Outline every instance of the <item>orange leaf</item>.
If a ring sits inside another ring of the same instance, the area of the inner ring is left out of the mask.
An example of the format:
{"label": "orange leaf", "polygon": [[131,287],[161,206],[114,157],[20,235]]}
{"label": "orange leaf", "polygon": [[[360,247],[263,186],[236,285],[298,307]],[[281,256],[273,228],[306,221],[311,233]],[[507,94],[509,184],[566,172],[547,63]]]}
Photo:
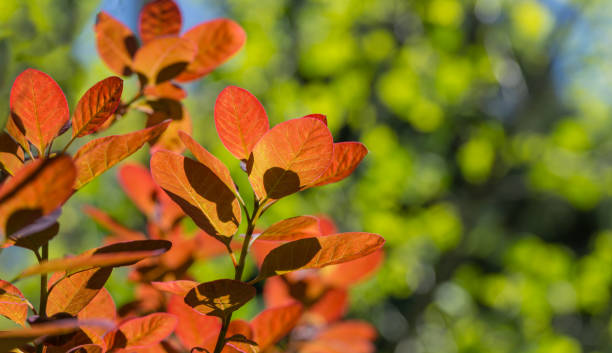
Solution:
{"label": "orange leaf", "polygon": [[7,132],[0,132],[0,169],[5,171],[11,175],[14,175],[18,169],[22,167],[24,163],[24,152],[20,147]]}
{"label": "orange leaf", "polygon": [[0,232],[9,235],[32,223],[41,217],[50,213],[62,205],[71,195],[76,173],[75,166],[69,156],[63,155],[55,158],[36,160],[19,169],[13,177],[0,186]]}
{"label": "orange leaf", "polygon": [[309,308],[309,314],[315,314],[319,316],[327,322],[333,322],[338,320],[344,316],[347,312],[349,303],[348,300],[348,293],[346,289],[338,288],[330,288]]}
{"label": "orange leaf", "polygon": [[307,343],[301,348],[300,352],[307,353],[314,353],[322,351],[336,353],[350,352],[359,353],[371,353],[375,352],[375,347],[372,342],[377,336],[375,329],[370,325],[364,322],[356,321],[347,321],[335,324],[321,331],[312,341]]}
{"label": "orange leaf", "polygon": [[330,166],[333,153],[333,139],[329,130],[320,120],[312,118],[301,118],[287,121],[277,125],[266,133],[253,148],[253,155],[254,161],[249,175],[249,179],[256,195],[261,199],[265,198],[275,200],[296,192],[308,186],[317,180]]}
{"label": "orange leaf", "polygon": [[363,280],[374,273],[380,266],[384,258],[384,253],[381,249],[371,254],[355,260],[336,265],[329,266],[323,269],[321,273],[324,282],[331,286],[347,288]]}
{"label": "orange leaf", "polygon": [[285,241],[300,239],[307,237],[320,236],[321,232],[318,218],[313,216],[299,216],[283,220],[274,224],[266,229],[257,239],[260,240]]}
{"label": "orange leaf", "polygon": [[66,352],[69,353],[104,353],[103,347],[99,345],[95,344],[85,344],[73,348]]}
{"label": "orange leaf", "polygon": [[306,268],[320,268],[326,266],[353,260],[367,255],[382,247],[384,243],[384,239],[378,235],[369,233],[353,232],[319,237],[307,238],[293,241],[282,245],[272,250],[264,259],[258,279],[263,279],[267,277]]}
{"label": "orange leaf", "polygon": [[347,177],[352,173],[367,154],[368,152],[367,148],[362,143],[356,142],[343,142],[339,143],[334,143],[334,151],[331,165],[321,177],[317,180],[313,186],[321,186],[339,181]]}
{"label": "orange leaf", "polygon": [[31,305],[18,288],[6,281],[0,279],[0,314],[17,323],[20,325],[25,327],[28,309]]}
{"label": "orange leaf", "polygon": [[58,134],[62,128],[69,120],[68,104],[63,92],[58,84],[49,75],[34,69],[27,69],[16,78],[10,93],[10,103],[11,115],[17,125],[21,125],[27,139],[36,146],[41,156],[45,153],[48,145]]}
{"label": "orange leaf", "polygon": [[118,75],[128,76],[132,74],[132,66],[134,55],[138,49],[138,43],[136,37],[129,28],[102,10],[97,16],[95,27],[97,49],[100,56],[107,66]]}
{"label": "orange leaf", "polygon": [[113,76],[100,81],[90,88],[81,98],[77,104],[72,120],[73,137],[82,137],[90,134],[96,132],[115,111],[119,105],[123,88],[123,80]]}
{"label": "orange leaf", "polygon": [[295,327],[302,313],[303,308],[300,303],[294,302],[294,303],[284,306],[267,309],[262,312],[252,320],[252,325],[254,333],[254,339],[258,344],[258,348],[262,351],[281,340],[285,336]]}
{"label": "orange leaf", "polygon": [[237,158],[244,161],[248,160],[251,152],[254,146],[269,129],[269,123],[267,115],[263,107],[256,97],[246,90],[235,86],[228,86],[218,96],[215,104],[214,113],[216,128],[220,138],[225,147]]}
{"label": "orange leaf", "polygon": [[114,220],[108,215],[102,211],[94,207],[85,205],[83,208],[83,212],[89,216],[100,225],[104,228],[112,233],[112,235],[118,237],[123,240],[142,240],[146,238],[144,234],[137,231],[134,231],[125,227]]}
{"label": "orange leaf", "polygon": [[194,58],[196,53],[196,48],[193,42],[188,40],[176,37],[154,38],[138,50],[134,58],[133,66],[133,70],[141,75],[146,79],[144,83],[154,84],[154,85],[171,80],[185,70],[185,69]]}
{"label": "orange leaf", "polygon": [[144,90],[144,94],[149,97],[166,98],[179,101],[187,97],[187,92],[181,88],[181,87],[170,81],[166,81],[157,85],[147,85]]}
{"label": "orange leaf", "polygon": [[119,167],[118,176],[119,182],[123,190],[140,211],[148,217],[146,218],[154,218],[156,210],[156,202],[157,186],[153,180],[148,169],[136,163],[125,163]]}
{"label": "orange leaf", "polygon": [[175,332],[176,335],[184,347],[188,349],[195,347],[200,347],[204,346],[208,339],[216,339],[221,328],[221,323],[218,318],[211,316],[204,315],[193,309],[184,303],[182,296],[172,296],[168,303],[168,312],[177,316],[178,322]]}
{"label": "orange leaf", "polygon": [[296,300],[290,293],[290,290],[285,281],[286,280],[278,276],[267,278],[264,284],[264,288],[263,297],[266,307],[272,307],[288,305]]}
{"label": "orange leaf", "polygon": [[197,225],[211,235],[222,237],[231,237],[236,232],[241,219],[241,210],[237,199],[233,192],[210,167],[186,157],[167,151],[159,151],[154,153],[151,159],[151,170],[154,179]]}
{"label": "orange leaf", "polygon": [[145,44],[155,38],[166,36],[178,35],[181,29],[182,21],[180,10],[173,0],[156,0],[146,4],[142,9],[139,18],[139,31],[141,39]]}
{"label": "orange leaf", "polygon": [[[104,319],[114,323],[117,318],[116,307],[112,297],[106,288],[102,288],[92,300],[78,313],[77,318],[80,320],[85,320]],[[86,335],[90,338],[92,342],[105,345],[104,340],[104,336],[109,330],[105,328],[86,326],[81,328]]]}
{"label": "orange leaf", "polygon": [[326,115],[320,114],[310,114],[303,117],[304,118],[314,118],[319,120],[325,124],[326,126],[328,125],[327,120],[327,119]]}
{"label": "orange leaf", "polygon": [[255,296],[256,292],[255,288],[245,283],[239,281],[227,279],[223,279],[214,281],[202,283],[189,291],[185,297],[185,303],[196,310],[204,314],[213,316],[224,317],[243,306]]}
{"label": "orange leaf", "polygon": [[178,101],[171,99],[158,99],[160,100],[148,102],[152,109],[148,114],[147,123],[147,127],[158,123],[167,119],[171,119],[171,123],[163,134],[157,138],[151,141],[153,151],[160,149],[164,149],[180,153],[184,150],[185,147],[179,138],[178,133],[180,131],[191,133],[192,129],[192,120],[186,108]]}
{"label": "orange leaf", "polygon": [[116,135],[99,138],[89,142],[79,149],[73,157],[77,168],[77,179],[75,183],[75,189],[79,189],[94,178],[110,168],[139,149],[144,143],[158,136],[167,128],[169,121],[166,121],[155,126],[131,133],[123,135]]}
{"label": "orange leaf", "polygon": [[152,286],[159,290],[177,295],[183,297],[192,289],[198,285],[198,282],[193,281],[189,280],[174,280],[176,281],[160,282],[151,282]]}
{"label": "orange leaf", "polygon": [[65,277],[54,284],[47,299],[46,315],[50,317],[58,313],[67,313],[74,316],[90,302],[98,293],[102,288],[112,272],[112,268],[103,268],[99,269],[93,269],[81,272]]}
{"label": "orange leaf", "polygon": [[177,323],[177,319],[175,315],[164,313],[154,313],[143,317],[131,319],[124,322],[120,325],[114,337],[113,344],[109,347],[110,349],[123,348],[144,348],[158,343],[170,335],[176,327]]}
{"label": "orange leaf", "polygon": [[187,66],[186,70],[175,79],[180,82],[191,81],[206,75],[233,56],[243,45],[246,39],[246,35],[243,29],[236,23],[228,19],[216,19],[202,23],[188,30],[182,37],[191,41],[197,45],[197,53],[192,63]]}

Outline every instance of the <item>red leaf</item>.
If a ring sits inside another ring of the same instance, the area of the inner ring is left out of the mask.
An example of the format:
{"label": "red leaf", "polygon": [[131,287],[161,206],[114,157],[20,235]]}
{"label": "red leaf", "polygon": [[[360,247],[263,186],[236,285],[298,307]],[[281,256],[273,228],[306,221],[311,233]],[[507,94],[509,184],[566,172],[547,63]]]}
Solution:
{"label": "red leaf", "polygon": [[384,258],[384,252],[380,249],[367,256],[351,261],[336,265],[329,266],[323,269],[321,273],[324,282],[331,286],[347,288],[365,279],[376,271],[381,264]]}
{"label": "red leaf", "polygon": [[0,314],[17,323],[20,325],[25,327],[28,309],[31,305],[18,288],[6,281],[0,279]]}
{"label": "red leaf", "polygon": [[167,121],[146,129],[123,135],[116,135],[99,138],[89,142],[79,149],[74,156],[75,164],[77,168],[77,179],[74,187],[78,189],[122,160],[138,150],[144,143],[158,136],[167,128],[169,121]]}
{"label": "red leaf", "polygon": [[180,82],[191,81],[206,75],[233,56],[243,45],[246,39],[246,35],[243,29],[236,23],[228,19],[216,19],[202,23],[188,30],[182,37],[191,41],[197,45],[197,53],[193,62],[187,66],[186,70],[175,79]]}
{"label": "red leaf", "polygon": [[145,44],[155,38],[166,36],[178,35],[181,29],[182,21],[180,10],[174,1],[170,0],[155,0],[145,5],[140,12],[139,23],[139,31],[141,39]]}
{"label": "red leaf", "polygon": [[24,163],[24,152],[19,145],[13,139],[8,133],[4,132],[0,132],[0,169],[4,170],[11,175],[14,175],[18,169],[22,167]]}
{"label": "red leaf", "polygon": [[138,49],[138,43],[136,38],[129,28],[108,14],[102,11],[97,15],[95,27],[97,49],[100,56],[107,66],[118,75],[128,76],[132,74],[132,66],[134,55]]}
{"label": "red leaf", "polygon": [[160,282],[151,282],[152,286],[159,290],[177,295],[183,297],[192,289],[196,287],[199,283],[194,281],[188,280],[174,280],[176,281]]}
{"label": "red leaf", "polygon": [[266,229],[257,239],[260,240],[283,241],[295,240],[307,237],[320,236],[321,232],[318,218],[313,216],[299,216],[283,220],[274,224]]}
{"label": "red leaf", "polygon": [[47,299],[46,315],[50,317],[58,313],[67,313],[74,316],[80,312],[98,293],[103,287],[112,272],[112,268],[104,268],[100,269],[93,269],[81,272],[65,277],[54,284]]}
{"label": "red leaf", "polygon": [[300,303],[294,302],[294,303],[284,306],[267,309],[262,312],[252,320],[252,325],[254,333],[254,339],[258,344],[258,348],[262,351],[278,342],[294,328],[300,318],[303,309]]}
{"label": "red leaf", "polygon": [[179,130],[191,133],[192,129],[192,120],[185,106],[178,101],[171,99],[160,99],[156,101],[150,101],[149,104],[152,109],[148,112],[147,127],[158,123],[167,119],[171,119],[171,123],[163,134],[150,142],[153,144],[152,151],[163,149],[180,153],[186,149],[178,135]]}
{"label": "red leaf", "polygon": [[9,235],[32,223],[41,217],[50,213],[62,205],[71,195],[76,173],[75,167],[70,157],[63,155],[58,157],[44,160],[40,159],[29,163],[17,171],[13,177],[0,186],[0,232]]}
{"label": "red leaf", "polygon": [[319,316],[327,322],[335,322],[344,316],[348,309],[349,304],[348,297],[348,293],[346,289],[338,288],[330,288],[309,308],[309,314],[315,314]]}
{"label": "red leaf", "polygon": [[202,347],[210,339],[216,339],[221,328],[221,323],[218,318],[211,316],[204,315],[193,309],[184,303],[182,296],[172,296],[168,303],[168,312],[178,317],[178,324],[175,331],[176,335],[184,347],[188,349],[195,347]]}
{"label": "red leaf", "polygon": [[325,124],[326,126],[328,125],[327,120],[327,119],[326,115],[320,114],[310,114],[303,117],[304,118],[314,118],[319,120]]}
{"label": "red leaf", "polygon": [[108,346],[114,348],[144,348],[158,343],[170,335],[176,327],[177,323],[177,319],[175,315],[164,313],[154,313],[144,317],[131,319],[126,321],[120,325],[114,339],[113,344]]}
{"label": "red leaf", "polygon": [[186,157],[167,151],[158,151],[151,157],[151,170],[154,179],[197,225],[211,235],[222,237],[230,237],[236,232],[241,219],[241,209],[233,190],[228,188],[214,170],[203,164]]}
{"label": "red leaf", "polygon": [[[78,313],[77,318],[80,320],[87,320],[104,319],[110,322],[115,322],[117,318],[116,307],[112,297],[106,288],[102,288],[92,300]],[[104,341],[104,335],[109,331],[108,328],[87,326],[81,328],[84,332],[91,340],[93,342],[99,344],[106,345]]]}
{"label": "red leaf", "polygon": [[333,150],[333,140],[330,131],[321,121],[311,118],[302,118],[286,121],[276,126],[267,132],[253,148],[253,155],[254,161],[249,177],[253,190],[260,199],[268,199],[275,200],[296,192],[308,186],[317,180],[331,165]]}
{"label": "red leaf", "polygon": [[133,66],[133,70],[146,78],[146,82],[154,85],[171,80],[185,70],[189,63],[193,61],[196,53],[196,48],[193,42],[188,40],[176,37],[165,37],[151,40],[138,50],[134,58]]}
{"label": "red leaf", "polygon": [[27,69],[16,78],[11,90],[10,99],[11,114],[16,124],[22,125],[27,139],[38,148],[40,155],[44,154],[48,145],[58,134],[62,128],[69,120],[68,104],[63,92],[58,84],[49,75],[34,69]]}
{"label": "red leaf", "polygon": [[154,218],[156,210],[157,186],[153,180],[148,169],[136,163],[125,163],[119,168],[118,175],[119,182],[123,190],[134,204],[138,207],[138,209],[150,219]]}
{"label": "red leaf", "polygon": [[86,92],[78,102],[72,119],[73,137],[82,137],[90,134],[96,132],[115,111],[119,105],[123,88],[123,80],[114,76],[105,79],[97,83]]}
{"label": "red leaf", "polygon": [[129,229],[118,223],[114,220],[108,215],[102,211],[94,207],[85,205],[83,208],[83,212],[89,216],[101,226],[112,233],[112,235],[119,238],[124,241],[133,240],[142,240],[147,237],[142,233]]}
{"label": "red leaf", "polygon": [[267,307],[274,307],[287,305],[294,302],[296,299],[291,296],[289,289],[284,279],[279,276],[274,276],[276,277],[271,277],[266,280],[264,286],[264,291],[263,295],[266,308]]}
{"label": "red leaf", "polygon": [[366,323],[357,321],[349,321],[336,324],[327,328],[317,335],[314,340],[305,344],[300,351],[304,353],[329,352],[336,353],[350,352],[359,353],[371,353],[375,352],[375,347],[372,342],[377,336],[375,329],[370,325]]}
{"label": "red leaf", "polygon": [[264,259],[258,279],[263,279],[270,276],[307,268],[321,268],[325,266],[331,265],[353,260],[367,255],[382,247],[384,243],[384,239],[377,234],[354,232],[319,237],[307,238],[293,241],[282,245],[272,250]]}
{"label": "red leaf", "polygon": [[216,101],[215,106],[214,113],[216,128],[220,138],[225,147],[237,158],[243,160],[247,161],[254,146],[269,129],[269,123],[267,115],[263,107],[256,97],[246,90],[235,86],[227,86],[219,95]]}
{"label": "red leaf", "polygon": [[222,279],[214,281],[202,283],[189,291],[185,297],[185,303],[196,310],[204,314],[213,316],[224,317],[243,306],[255,296],[256,292],[255,288],[243,282],[227,279]]}
{"label": "red leaf", "polygon": [[343,142],[339,143],[334,143],[334,149],[332,163],[325,173],[317,180],[313,186],[320,186],[339,181],[347,177],[352,173],[367,154],[368,152],[367,148],[362,143],[356,142]]}

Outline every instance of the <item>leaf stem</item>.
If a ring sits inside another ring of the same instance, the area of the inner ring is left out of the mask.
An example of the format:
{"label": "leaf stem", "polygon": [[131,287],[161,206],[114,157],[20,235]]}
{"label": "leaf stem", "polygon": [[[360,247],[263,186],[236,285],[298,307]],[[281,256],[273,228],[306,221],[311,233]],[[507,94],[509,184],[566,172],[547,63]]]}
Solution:
{"label": "leaf stem", "polygon": [[[46,316],[46,308],[48,291],[47,290],[47,273],[42,273],[40,280],[40,296],[39,313],[40,317],[45,318]],[[37,251],[35,252],[39,261],[39,264],[43,262],[48,260],[48,251],[49,243],[47,242],[42,245],[42,253],[40,256]],[[37,348],[37,353],[43,353],[43,346],[41,343]]]}

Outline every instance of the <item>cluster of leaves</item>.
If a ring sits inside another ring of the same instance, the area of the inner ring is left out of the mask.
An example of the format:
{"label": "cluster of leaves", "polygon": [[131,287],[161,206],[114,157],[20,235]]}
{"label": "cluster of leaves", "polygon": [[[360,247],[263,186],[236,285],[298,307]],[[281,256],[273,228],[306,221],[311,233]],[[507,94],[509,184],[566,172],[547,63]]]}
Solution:
{"label": "cluster of leaves", "polygon": [[[184,350],[212,352],[277,352],[276,344],[293,331],[285,346],[288,352],[350,351],[371,353],[375,330],[364,322],[340,321],[347,306],[347,288],[372,273],[381,262],[384,239],[378,235],[364,232],[337,233],[331,221],[321,217],[303,216],[283,220],[262,231],[256,227],[261,215],[281,198],[306,189],[339,181],[351,174],[368,152],[359,142],[334,142],[325,115],[315,114],[283,122],[271,128],[263,106],[250,92],[232,85],[221,92],[215,104],[215,122],[220,139],[232,155],[238,159],[252,187],[253,204],[244,202],[226,166],[197,142],[174,120],[153,121],[159,118],[159,110],[152,109],[147,128],[127,134],[95,138],[81,147],[73,156],[66,153],[73,141],[105,129],[143,96],[158,99],[147,103],[151,108],[162,99],[177,103],[186,96],[171,80],[182,82],[204,76],[238,50],[245,38],[239,26],[226,19],[204,23],[178,37],[182,21],[176,4],[170,0],[155,0],[143,8],[140,19],[141,49],[127,28],[103,12],[98,17],[96,28],[99,54],[119,74],[137,73],[141,86],[137,96],[122,104],[123,80],[114,76],[98,82],[83,95],[70,118],[67,102],[59,85],[45,73],[29,68],[15,79],[10,98],[11,114],[0,141],[0,231],[2,247],[19,246],[33,251],[39,263],[22,271],[13,281],[0,280],[0,314],[20,325],[21,329],[0,332],[0,350],[18,352],[173,352]],[[119,171],[123,188],[148,219],[147,235],[124,227],[99,210],[90,207],[88,214],[113,233],[106,245],[66,258],[48,259],[49,242],[59,233],[58,217],[65,202],[83,186],[142,147],[147,142],[155,142],[149,171],[144,167],[128,163]],[[131,279],[138,283],[138,301],[117,309],[105,285],[114,268],[133,265]],[[203,260],[224,254],[232,258],[235,277],[200,283],[191,280],[187,270],[196,259]],[[231,319],[233,313],[256,296],[254,284],[267,279],[265,289],[267,308],[250,322]],[[40,303],[36,309],[13,283],[40,274]],[[248,251],[253,250],[259,266],[258,275],[247,282],[243,280]],[[53,140],[72,128],[72,137],[61,151],[53,151]],[[184,148],[158,142],[177,139],[196,159],[175,152]],[[201,231],[189,235],[181,221],[187,216]]]}

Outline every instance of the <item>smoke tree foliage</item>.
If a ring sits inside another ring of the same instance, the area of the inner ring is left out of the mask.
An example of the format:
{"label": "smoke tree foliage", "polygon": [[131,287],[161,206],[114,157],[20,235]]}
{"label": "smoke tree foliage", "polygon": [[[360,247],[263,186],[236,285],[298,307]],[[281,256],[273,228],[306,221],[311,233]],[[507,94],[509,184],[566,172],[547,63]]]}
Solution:
{"label": "smoke tree foliage", "polygon": [[[181,34],[181,13],[173,0],[154,0],[141,9],[138,37],[108,13],[99,13],[95,25],[97,50],[108,67],[119,76],[137,76],[140,89],[131,99],[123,98],[123,79],[113,76],[99,81],[83,95],[71,112],[62,89],[48,74],[29,68],[17,77],[10,92],[10,118],[0,137],[0,244],[3,248],[14,246],[30,249],[39,263],[22,271],[14,278],[0,280],[0,314],[22,327],[0,333],[1,352],[332,352],[372,352],[376,331],[366,322],[342,319],[348,304],[348,288],[372,274],[382,262],[384,238],[376,234],[361,232],[340,233],[326,216],[299,216],[282,220],[263,230],[257,224],[266,210],[288,195],[342,180],[352,173],[368,152],[360,142],[335,142],[324,115],[313,114],[269,126],[268,116],[256,97],[243,88],[229,86],[220,93],[214,105],[214,118],[218,136],[244,172],[253,190],[238,190],[225,164],[192,138],[190,117],[181,102],[187,95],[178,84],[203,77],[236,53],[245,43],[245,33],[239,25],[225,18],[202,23]],[[84,211],[111,234],[102,246],[71,256],[49,259],[49,243],[59,234],[61,206],[86,184],[141,148],[147,141],[151,146],[150,168],[134,163],[121,165],[119,172],[120,185],[147,220],[146,233],[123,226],[100,209],[89,207]],[[92,138],[71,155],[68,150],[74,141],[102,132],[133,108],[148,113],[147,126],[137,132]],[[234,266],[234,277],[199,283],[187,273],[192,264],[221,256],[229,256]],[[130,280],[136,283],[135,301],[118,309],[105,285],[114,268],[130,266]],[[232,320],[232,314],[257,296],[256,284],[262,289],[266,308],[250,321]],[[16,286],[22,278],[40,276],[40,303],[33,305]],[[259,269],[254,277],[244,274],[248,254],[253,254]],[[71,137],[65,146],[53,146],[56,138],[70,131]],[[199,228],[194,234],[183,226],[187,217]]]}

